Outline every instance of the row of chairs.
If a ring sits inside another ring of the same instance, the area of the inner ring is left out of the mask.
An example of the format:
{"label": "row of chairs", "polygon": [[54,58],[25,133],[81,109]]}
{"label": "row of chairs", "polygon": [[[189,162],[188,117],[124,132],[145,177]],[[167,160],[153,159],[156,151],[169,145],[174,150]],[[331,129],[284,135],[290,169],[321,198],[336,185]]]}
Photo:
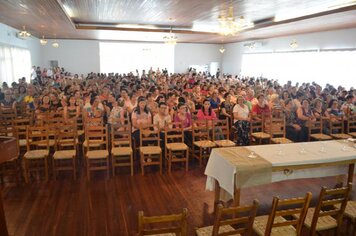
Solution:
{"label": "row of chairs", "polygon": [[[278,196],[273,198],[271,211],[269,215],[256,216],[259,204],[257,200],[253,201],[252,205],[232,207],[225,208],[219,203],[213,225],[196,229],[196,235],[201,236],[252,235],[253,231],[260,236],[289,236],[294,235],[298,236],[302,234],[302,227],[305,226],[309,231],[309,235],[313,236],[327,230],[334,230],[336,235],[340,235],[344,215],[349,218],[355,223],[356,213],[355,207],[356,201],[348,201],[352,186],[350,182],[346,187],[342,187],[333,189],[322,188],[320,192],[318,202],[314,208],[309,208],[312,197],[310,192],[306,193],[304,197],[293,198],[289,199],[280,199]],[[138,235],[188,235],[187,231],[187,218],[188,210],[183,208],[183,212],[179,214],[150,217],[145,216],[141,210],[138,215]],[[148,224],[162,223],[177,222],[179,226],[160,228],[146,228]],[[355,232],[356,225],[354,225],[353,236]]]}

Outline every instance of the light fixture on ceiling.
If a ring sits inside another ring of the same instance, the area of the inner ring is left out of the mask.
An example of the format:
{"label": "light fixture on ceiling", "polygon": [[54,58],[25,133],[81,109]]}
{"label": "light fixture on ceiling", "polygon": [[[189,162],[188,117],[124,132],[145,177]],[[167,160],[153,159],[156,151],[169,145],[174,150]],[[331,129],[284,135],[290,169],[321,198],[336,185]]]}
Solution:
{"label": "light fixture on ceiling", "polygon": [[172,45],[176,45],[177,43],[177,38],[172,32],[172,27],[171,25],[169,35],[163,37],[163,39],[166,45],[167,44]]}
{"label": "light fixture on ceiling", "polygon": [[298,46],[298,44],[296,40],[295,39],[290,43],[290,47],[293,49],[296,49]]}
{"label": "light fixture on ceiling", "polygon": [[221,54],[222,52],[222,55],[225,51],[225,49],[223,45],[222,45],[220,49],[219,50]]}
{"label": "light fixture on ceiling", "polygon": [[229,8],[224,11],[223,11],[221,15],[219,15],[218,20],[220,24],[220,29],[219,33],[226,36],[230,35],[234,35],[239,32],[249,28],[253,28],[254,24],[245,19],[243,16],[239,17],[236,21],[234,14],[234,9],[231,1]]}
{"label": "light fixture on ceiling", "polygon": [[18,37],[25,39],[30,37],[32,35],[27,31],[26,30],[25,26],[23,26],[23,30],[19,32],[18,33]]}
{"label": "light fixture on ceiling", "polygon": [[40,38],[40,44],[43,45],[43,46],[47,44],[47,41],[44,37],[43,35],[41,40]]}

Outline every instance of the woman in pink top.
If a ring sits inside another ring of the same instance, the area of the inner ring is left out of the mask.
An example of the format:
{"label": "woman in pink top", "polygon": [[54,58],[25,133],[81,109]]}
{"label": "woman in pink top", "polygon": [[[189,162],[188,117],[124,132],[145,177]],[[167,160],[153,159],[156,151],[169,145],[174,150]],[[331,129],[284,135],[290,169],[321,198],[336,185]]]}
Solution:
{"label": "woman in pink top", "polygon": [[[212,127],[212,120],[218,119],[216,114],[211,107],[210,101],[207,99],[205,99],[203,103],[203,104],[202,108],[198,111],[197,115],[197,119],[200,120],[208,120],[208,127]],[[224,135],[220,134],[222,133],[222,131],[219,127],[215,129],[216,135],[215,139],[218,140],[220,140],[225,139]]]}
{"label": "woman in pink top", "polygon": [[191,131],[192,124],[192,120],[191,115],[188,111],[188,109],[187,105],[183,103],[179,103],[177,112],[174,117],[174,122],[181,122],[183,126],[184,130],[184,141],[186,145],[191,146],[192,144],[192,129]]}

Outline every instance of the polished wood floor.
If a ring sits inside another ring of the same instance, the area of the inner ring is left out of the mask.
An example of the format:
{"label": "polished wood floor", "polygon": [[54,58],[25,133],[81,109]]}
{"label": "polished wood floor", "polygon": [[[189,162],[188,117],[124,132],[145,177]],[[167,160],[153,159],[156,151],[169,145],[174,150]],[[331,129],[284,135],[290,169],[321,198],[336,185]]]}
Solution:
{"label": "polished wood floor", "polygon": [[[122,170],[120,174],[107,180],[104,174],[99,173],[93,177],[89,183],[81,171],[76,181],[72,180],[70,175],[65,174],[54,180],[48,182],[40,181],[34,181],[27,185],[6,183],[1,187],[9,233],[16,236],[65,235],[109,235],[132,236],[137,232],[137,211],[142,210],[148,215],[168,214],[178,212],[185,207],[189,210],[188,224],[190,235],[194,235],[194,228],[211,224],[213,220],[213,192],[205,191],[205,181],[204,168],[199,168],[194,162],[190,169],[187,173],[181,167],[174,170],[171,175],[166,174],[160,175],[157,170],[148,171],[145,176],[141,176],[136,169],[136,174],[132,178],[126,170]],[[253,199],[258,199],[261,205],[258,214],[266,214],[269,210],[273,195],[284,197],[300,196],[310,190],[313,194],[313,205],[320,190],[320,186],[334,186],[336,182],[336,177],[327,177],[329,178],[286,181],[242,190],[242,203],[251,203]]]}

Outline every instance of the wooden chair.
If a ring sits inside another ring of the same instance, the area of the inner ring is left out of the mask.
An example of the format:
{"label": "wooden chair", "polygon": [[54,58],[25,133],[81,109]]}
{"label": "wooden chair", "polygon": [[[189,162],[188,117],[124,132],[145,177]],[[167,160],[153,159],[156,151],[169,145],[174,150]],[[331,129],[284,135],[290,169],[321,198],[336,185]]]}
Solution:
{"label": "wooden chair", "polygon": [[[236,145],[234,142],[229,139],[230,137],[229,121],[227,117],[225,120],[214,120],[213,123],[213,133],[212,137],[215,144],[219,147],[231,147]],[[224,139],[217,140],[217,136],[220,135],[224,136]]]}
{"label": "wooden chair", "polygon": [[109,165],[108,136],[107,127],[100,126],[94,125],[87,125],[85,128],[85,137],[87,144],[87,149],[85,155],[86,159],[87,177],[90,181],[90,175],[91,171],[105,170],[107,172],[107,176],[109,179]]}
{"label": "wooden chair", "polygon": [[29,174],[34,171],[38,172],[44,169],[45,175],[45,180],[48,181],[48,158],[50,150],[49,141],[48,128],[44,126],[38,126],[34,127],[27,127],[27,151],[24,155],[24,170],[25,182],[28,183],[29,179]]}
{"label": "wooden chair", "polygon": [[141,172],[143,176],[144,174],[144,167],[147,166],[158,165],[160,169],[160,174],[162,174],[162,152],[160,144],[160,131],[158,125],[150,125],[148,126],[140,129],[140,147],[139,147],[141,166]]}
{"label": "wooden chair", "polygon": [[330,131],[330,136],[335,139],[345,139],[352,138],[352,136],[345,133],[344,130],[344,118],[342,115],[341,117],[335,118],[331,118],[329,119]]}
{"label": "wooden chair", "polygon": [[[348,198],[352,188],[352,184],[350,182],[347,187],[343,187],[334,189],[328,189],[325,187],[322,188],[320,193],[318,202],[315,208],[309,208],[305,219],[304,224],[310,231],[310,235],[314,236],[317,232],[319,233],[322,231],[328,230],[335,229],[335,235],[340,235],[340,231],[342,224],[343,216],[347,202]],[[334,205],[338,205],[336,204],[340,204],[340,208],[335,208]]]}
{"label": "wooden chair", "polygon": [[14,136],[13,129],[13,120],[15,120],[16,116],[15,110],[11,108],[5,107],[0,107],[0,135],[7,136],[11,137]]}
{"label": "wooden chair", "polygon": [[[350,235],[355,236],[356,234],[356,201],[348,201],[344,212],[344,216],[352,223],[353,227],[352,234]],[[336,208],[340,208],[341,204],[337,204],[333,206]]]}
{"label": "wooden chair", "polygon": [[284,115],[281,113],[277,113],[280,115],[269,118],[269,122],[267,126],[266,124],[266,131],[270,131],[269,132],[271,138],[270,141],[275,144],[283,144],[292,143],[294,142],[287,138],[286,139],[286,134],[285,119]]}
{"label": "wooden chair", "polygon": [[313,122],[307,122],[308,132],[308,141],[314,140],[321,141],[331,140],[332,138],[332,137],[323,133],[323,127],[325,120],[324,118],[320,118]]}
{"label": "wooden chair", "polygon": [[[176,235],[182,236],[186,236],[188,235],[187,230],[187,217],[188,209],[184,208],[182,213],[178,214],[167,215],[157,216],[153,216],[149,217],[145,216],[143,211],[139,211],[138,216],[138,236],[149,235],[175,236]],[[171,226],[162,228],[147,229],[146,230],[145,225],[152,224],[163,224],[161,223],[171,224]],[[179,224],[176,226],[172,226],[172,222],[173,223]]]}
{"label": "wooden chair", "polygon": [[352,114],[348,116],[347,123],[347,134],[353,136],[351,137],[356,138],[356,114]]}
{"label": "wooden chair", "polygon": [[[210,135],[210,131],[207,120],[194,120],[192,126],[192,143],[193,141],[192,148],[192,157],[196,157],[199,161],[199,165],[201,168],[202,164],[202,160],[209,157],[210,153],[209,151],[213,148],[217,146],[216,145],[213,141],[211,141]],[[198,150],[195,149],[197,148]]]}
{"label": "wooden chair", "polygon": [[[301,231],[303,224],[308,208],[312,195],[309,191],[304,197],[295,198],[287,199],[280,199],[277,197],[273,197],[272,208],[270,215],[259,216],[255,218],[255,221],[253,225],[253,228],[256,234],[260,236],[281,236],[294,235],[298,236],[301,235]],[[297,218],[293,218],[293,215],[297,215]]]}
{"label": "wooden chair", "polygon": [[21,119],[17,119],[13,120],[13,128],[15,135],[15,136],[17,139],[18,145],[20,149],[20,154],[23,153],[25,153],[27,149],[27,127],[30,126],[31,126],[31,120],[27,118],[19,118]]}
{"label": "wooden chair", "polygon": [[165,130],[164,136],[165,134],[165,157],[168,163],[168,173],[172,173],[171,172],[172,163],[177,162],[185,162],[185,167],[186,171],[188,171],[189,159],[189,148],[184,142],[184,135],[183,124],[180,122],[174,122],[167,125],[166,126],[164,132]]}
{"label": "wooden chair", "polygon": [[[260,115],[262,116],[253,116],[250,121],[250,137],[251,139],[253,138],[258,141],[258,144],[262,144],[263,139],[264,140],[266,140],[270,143],[271,134],[265,132],[265,128],[266,116],[264,115]],[[251,140],[251,143],[252,143],[253,140]]]}
{"label": "wooden chair", "polygon": [[76,168],[77,146],[77,133],[76,124],[69,125],[63,125],[58,128],[56,136],[56,150],[53,156],[53,171],[54,179],[56,179],[57,173],[60,171],[68,171],[68,170],[72,171],[74,181],[76,178]]}
{"label": "wooden chair", "polygon": [[[252,227],[256,214],[259,204],[257,200],[254,200],[252,205],[248,206],[243,206],[224,208],[220,203],[218,206],[214,224],[213,226],[209,226],[196,229],[196,236],[208,236],[231,235],[252,235]],[[223,220],[224,216],[230,216],[230,218]],[[231,226],[233,225],[237,225],[237,228]]]}
{"label": "wooden chair", "polygon": [[[87,118],[83,120],[84,124],[83,130],[84,128],[84,135],[86,132],[86,128],[91,126],[95,126],[97,127],[102,126],[102,127],[104,126],[102,118]],[[83,136],[85,136],[84,139],[82,146],[82,151],[84,157],[88,148],[88,141],[86,135]],[[99,140],[99,143],[96,143],[95,139],[92,141],[90,145],[95,148],[99,147],[101,145]],[[78,136],[82,135],[80,134],[82,133],[78,131]]]}
{"label": "wooden chair", "polygon": [[111,148],[112,164],[112,168],[113,174],[115,177],[115,173],[116,167],[124,167],[129,166],[131,171],[131,175],[132,177],[134,172],[133,167],[134,163],[133,162],[132,138],[131,135],[131,125],[132,124],[128,123],[127,124],[119,125],[112,125],[111,128]]}

